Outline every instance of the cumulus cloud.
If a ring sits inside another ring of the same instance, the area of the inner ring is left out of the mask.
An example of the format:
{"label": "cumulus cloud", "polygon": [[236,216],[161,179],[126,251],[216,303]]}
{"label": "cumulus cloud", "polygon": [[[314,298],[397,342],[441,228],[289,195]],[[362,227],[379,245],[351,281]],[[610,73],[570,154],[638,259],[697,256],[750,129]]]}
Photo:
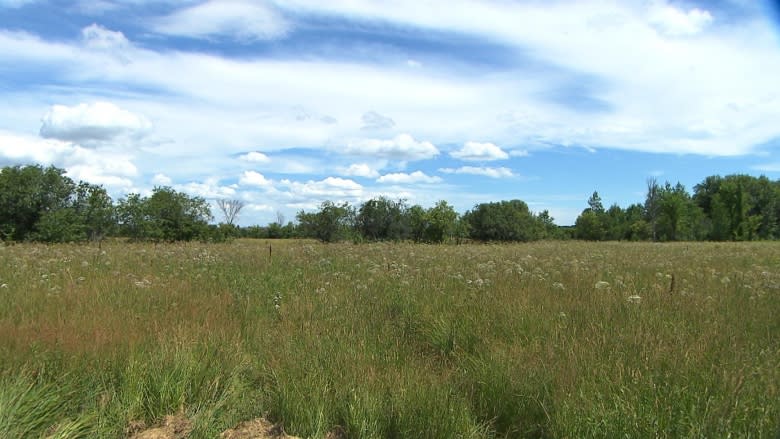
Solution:
{"label": "cumulus cloud", "polygon": [[239,180],[240,185],[246,185],[264,187],[268,187],[272,185],[272,181],[268,179],[262,174],[258,172],[254,171],[244,171]]}
{"label": "cumulus cloud", "polygon": [[503,160],[509,158],[509,154],[504,151],[493,143],[483,143],[470,141],[465,143],[461,149],[451,152],[450,155],[455,158],[466,161],[486,161]]}
{"label": "cumulus cloud", "polygon": [[160,173],[158,173],[153,176],[152,180],[151,180],[154,185],[161,186],[170,186],[172,183],[172,179],[168,176],[164,174]]}
{"label": "cumulus cloud", "polygon": [[510,168],[502,167],[482,167],[465,166],[457,168],[442,168],[438,170],[441,172],[451,174],[464,174],[479,175],[494,178],[503,178],[512,177],[515,175]]}
{"label": "cumulus cloud", "polygon": [[286,186],[289,190],[288,195],[294,199],[301,199],[330,200],[342,198],[359,198],[363,193],[363,187],[358,183],[350,179],[345,179],[337,177],[329,177],[318,181],[310,180],[304,183],[285,179],[280,182],[282,186]]}
{"label": "cumulus cloud", "polygon": [[240,40],[248,41],[272,39],[286,35],[289,25],[270,3],[262,1],[240,0],[212,0],[200,4],[179,10],[155,23],[154,30],[164,34],[201,38],[220,36],[227,36]]}
{"label": "cumulus cloud", "polygon": [[341,171],[342,175],[351,176],[370,178],[375,178],[379,176],[379,172],[374,168],[368,164],[364,163],[359,163],[355,164],[351,164],[348,168],[342,168]]}
{"label": "cumulus cloud", "polygon": [[73,146],[69,143],[56,140],[44,140],[37,137],[32,137],[4,131],[0,131],[0,157],[6,162],[10,162],[14,164],[19,164],[27,162],[32,162],[47,165],[60,161],[63,157],[73,151]]}
{"label": "cumulus cloud", "polygon": [[362,119],[363,125],[361,129],[366,130],[377,130],[390,129],[395,127],[395,123],[393,119],[382,115],[374,111],[370,111],[362,114]]}
{"label": "cumulus cloud", "polygon": [[266,155],[260,152],[253,151],[248,153],[247,153],[240,156],[239,159],[243,161],[255,163],[266,163],[270,161],[270,158]]}
{"label": "cumulus cloud", "polygon": [[686,36],[698,34],[706,27],[712,23],[713,18],[709,11],[696,8],[685,11],[673,6],[657,2],[651,8],[649,19],[659,32],[669,36]]}
{"label": "cumulus cloud", "polygon": [[151,123],[143,116],[137,115],[108,102],[95,102],[90,104],[84,103],[71,107],[60,105],[53,105],[43,117],[40,132],[41,137],[75,142],[86,145],[110,141],[120,137],[140,138],[149,133],[152,127]]}
{"label": "cumulus cloud", "polygon": [[433,176],[429,176],[421,171],[418,170],[411,173],[392,173],[381,176],[376,181],[380,183],[397,184],[429,183],[437,183],[442,181],[441,177]]}
{"label": "cumulus cloud", "polygon": [[201,182],[191,182],[176,186],[177,190],[193,195],[209,199],[233,197],[236,193],[236,186],[232,185],[225,186],[218,184],[220,183],[220,179],[216,177],[209,177]]}
{"label": "cumulus cloud", "polygon": [[94,184],[104,185],[111,190],[128,192],[133,186],[132,179],[138,175],[138,170],[133,161],[132,157],[120,153],[106,152],[100,152],[82,147],[73,143],[50,139],[43,139],[0,131],[0,163],[15,164],[23,164],[36,163],[46,165],[52,165],[65,169],[68,176],[77,181],[81,180]]}
{"label": "cumulus cloud", "polygon": [[390,140],[366,139],[349,142],[344,150],[345,153],[353,155],[368,156],[385,159],[391,159],[413,161],[433,158],[439,154],[439,150],[431,143],[427,141],[418,141],[408,134],[401,134]]}

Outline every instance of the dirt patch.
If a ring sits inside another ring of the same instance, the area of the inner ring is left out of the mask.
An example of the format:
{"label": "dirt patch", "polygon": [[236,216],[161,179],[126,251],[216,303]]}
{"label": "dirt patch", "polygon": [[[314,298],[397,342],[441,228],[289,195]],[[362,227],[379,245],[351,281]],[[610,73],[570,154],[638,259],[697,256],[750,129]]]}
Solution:
{"label": "dirt patch", "polygon": [[275,425],[262,418],[258,418],[241,424],[235,428],[227,430],[220,435],[220,439],[299,439],[299,437],[287,435],[281,425]]}
{"label": "dirt patch", "polygon": [[128,431],[130,439],[183,439],[187,438],[192,430],[192,423],[183,415],[177,415],[175,416],[166,416],[161,426],[152,428],[146,429],[143,422],[132,422],[128,428]]}
{"label": "dirt patch", "polygon": [[[184,415],[166,416],[161,426],[149,428],[142,422],[131,422],[126,431],[129,439],[187,439],[192,430],[192,424]],[[220,439],[301,439],[286,434],[281,424],[273,424],[263,418],[259,418],[244,422],[232,429],[221,432]],[[341,439],[345,436],[328,434],[327,439]]]}

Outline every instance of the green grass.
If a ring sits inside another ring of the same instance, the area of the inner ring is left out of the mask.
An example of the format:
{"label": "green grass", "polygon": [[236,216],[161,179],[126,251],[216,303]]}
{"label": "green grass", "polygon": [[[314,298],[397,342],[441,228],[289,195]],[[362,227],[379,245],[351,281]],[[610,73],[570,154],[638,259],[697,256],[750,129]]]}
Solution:
{"label": "green grass", "polygon": [[545,242],[532,244],[440,246],[403,244],[324,245],[303,241],[246,241],[216,245],[194,244],[154,245],[111,243],[102,247],[22,245],[0,248],[0,356],[0,438],[126,437],[132,423],[156,424],[169,414],[183,414],[193,422],[192,438],[212,438],[240,422],[261,416],[283,424],[289,434],[321,438],[338,425],[352,438],[727,437],[777,438],[780,428],[780,247],[775,243],[708,243],[684,244]]}

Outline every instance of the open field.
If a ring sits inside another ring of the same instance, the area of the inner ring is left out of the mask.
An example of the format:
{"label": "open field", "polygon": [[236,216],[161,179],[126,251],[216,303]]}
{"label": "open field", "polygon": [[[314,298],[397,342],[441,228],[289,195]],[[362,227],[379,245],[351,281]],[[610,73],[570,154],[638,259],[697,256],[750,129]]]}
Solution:
{"label": "open field", "polygon": [[403,244],[325,245],[301,241],[274,241],[270,258],[267,241],[239,241],[220,245],[192,244],[152,245],[112,243],[97,247],[25,245],[0,247],[0,437],[127,437],[142,426],[160,424],[166,415],[178,415],[190,421],[189,438],[210,438],[245,421],[261,417],[283,424],[287,433],[303,437],[322,437],[339,429],[349,438],[412,437],[776,437],[780,432],[780,246],[776,243],[664,244],[548,242],[530,244],[439,246]]}

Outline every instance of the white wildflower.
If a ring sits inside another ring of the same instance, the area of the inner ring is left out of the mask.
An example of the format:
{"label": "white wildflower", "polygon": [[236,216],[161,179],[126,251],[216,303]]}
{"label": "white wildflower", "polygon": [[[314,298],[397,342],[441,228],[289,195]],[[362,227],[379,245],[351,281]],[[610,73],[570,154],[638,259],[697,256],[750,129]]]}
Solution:
{"label": "white wildflower", "polygon": [[608,282],[604,281],[598,281],[595,285],[595,289],[598,290],[604,290],[609,288],[610,286],[610,284]]}
{"label": "white wildflower", "polygon": [[564,285],[560,282],[554,282],[552,285],[553,288],[559,290],[565,290],[565,289]]}
{"label": "white wildflower", "polygon": [[641,299],[641,296],[635,294],[627,297],[627,301],[630,303],[640,303]]}

